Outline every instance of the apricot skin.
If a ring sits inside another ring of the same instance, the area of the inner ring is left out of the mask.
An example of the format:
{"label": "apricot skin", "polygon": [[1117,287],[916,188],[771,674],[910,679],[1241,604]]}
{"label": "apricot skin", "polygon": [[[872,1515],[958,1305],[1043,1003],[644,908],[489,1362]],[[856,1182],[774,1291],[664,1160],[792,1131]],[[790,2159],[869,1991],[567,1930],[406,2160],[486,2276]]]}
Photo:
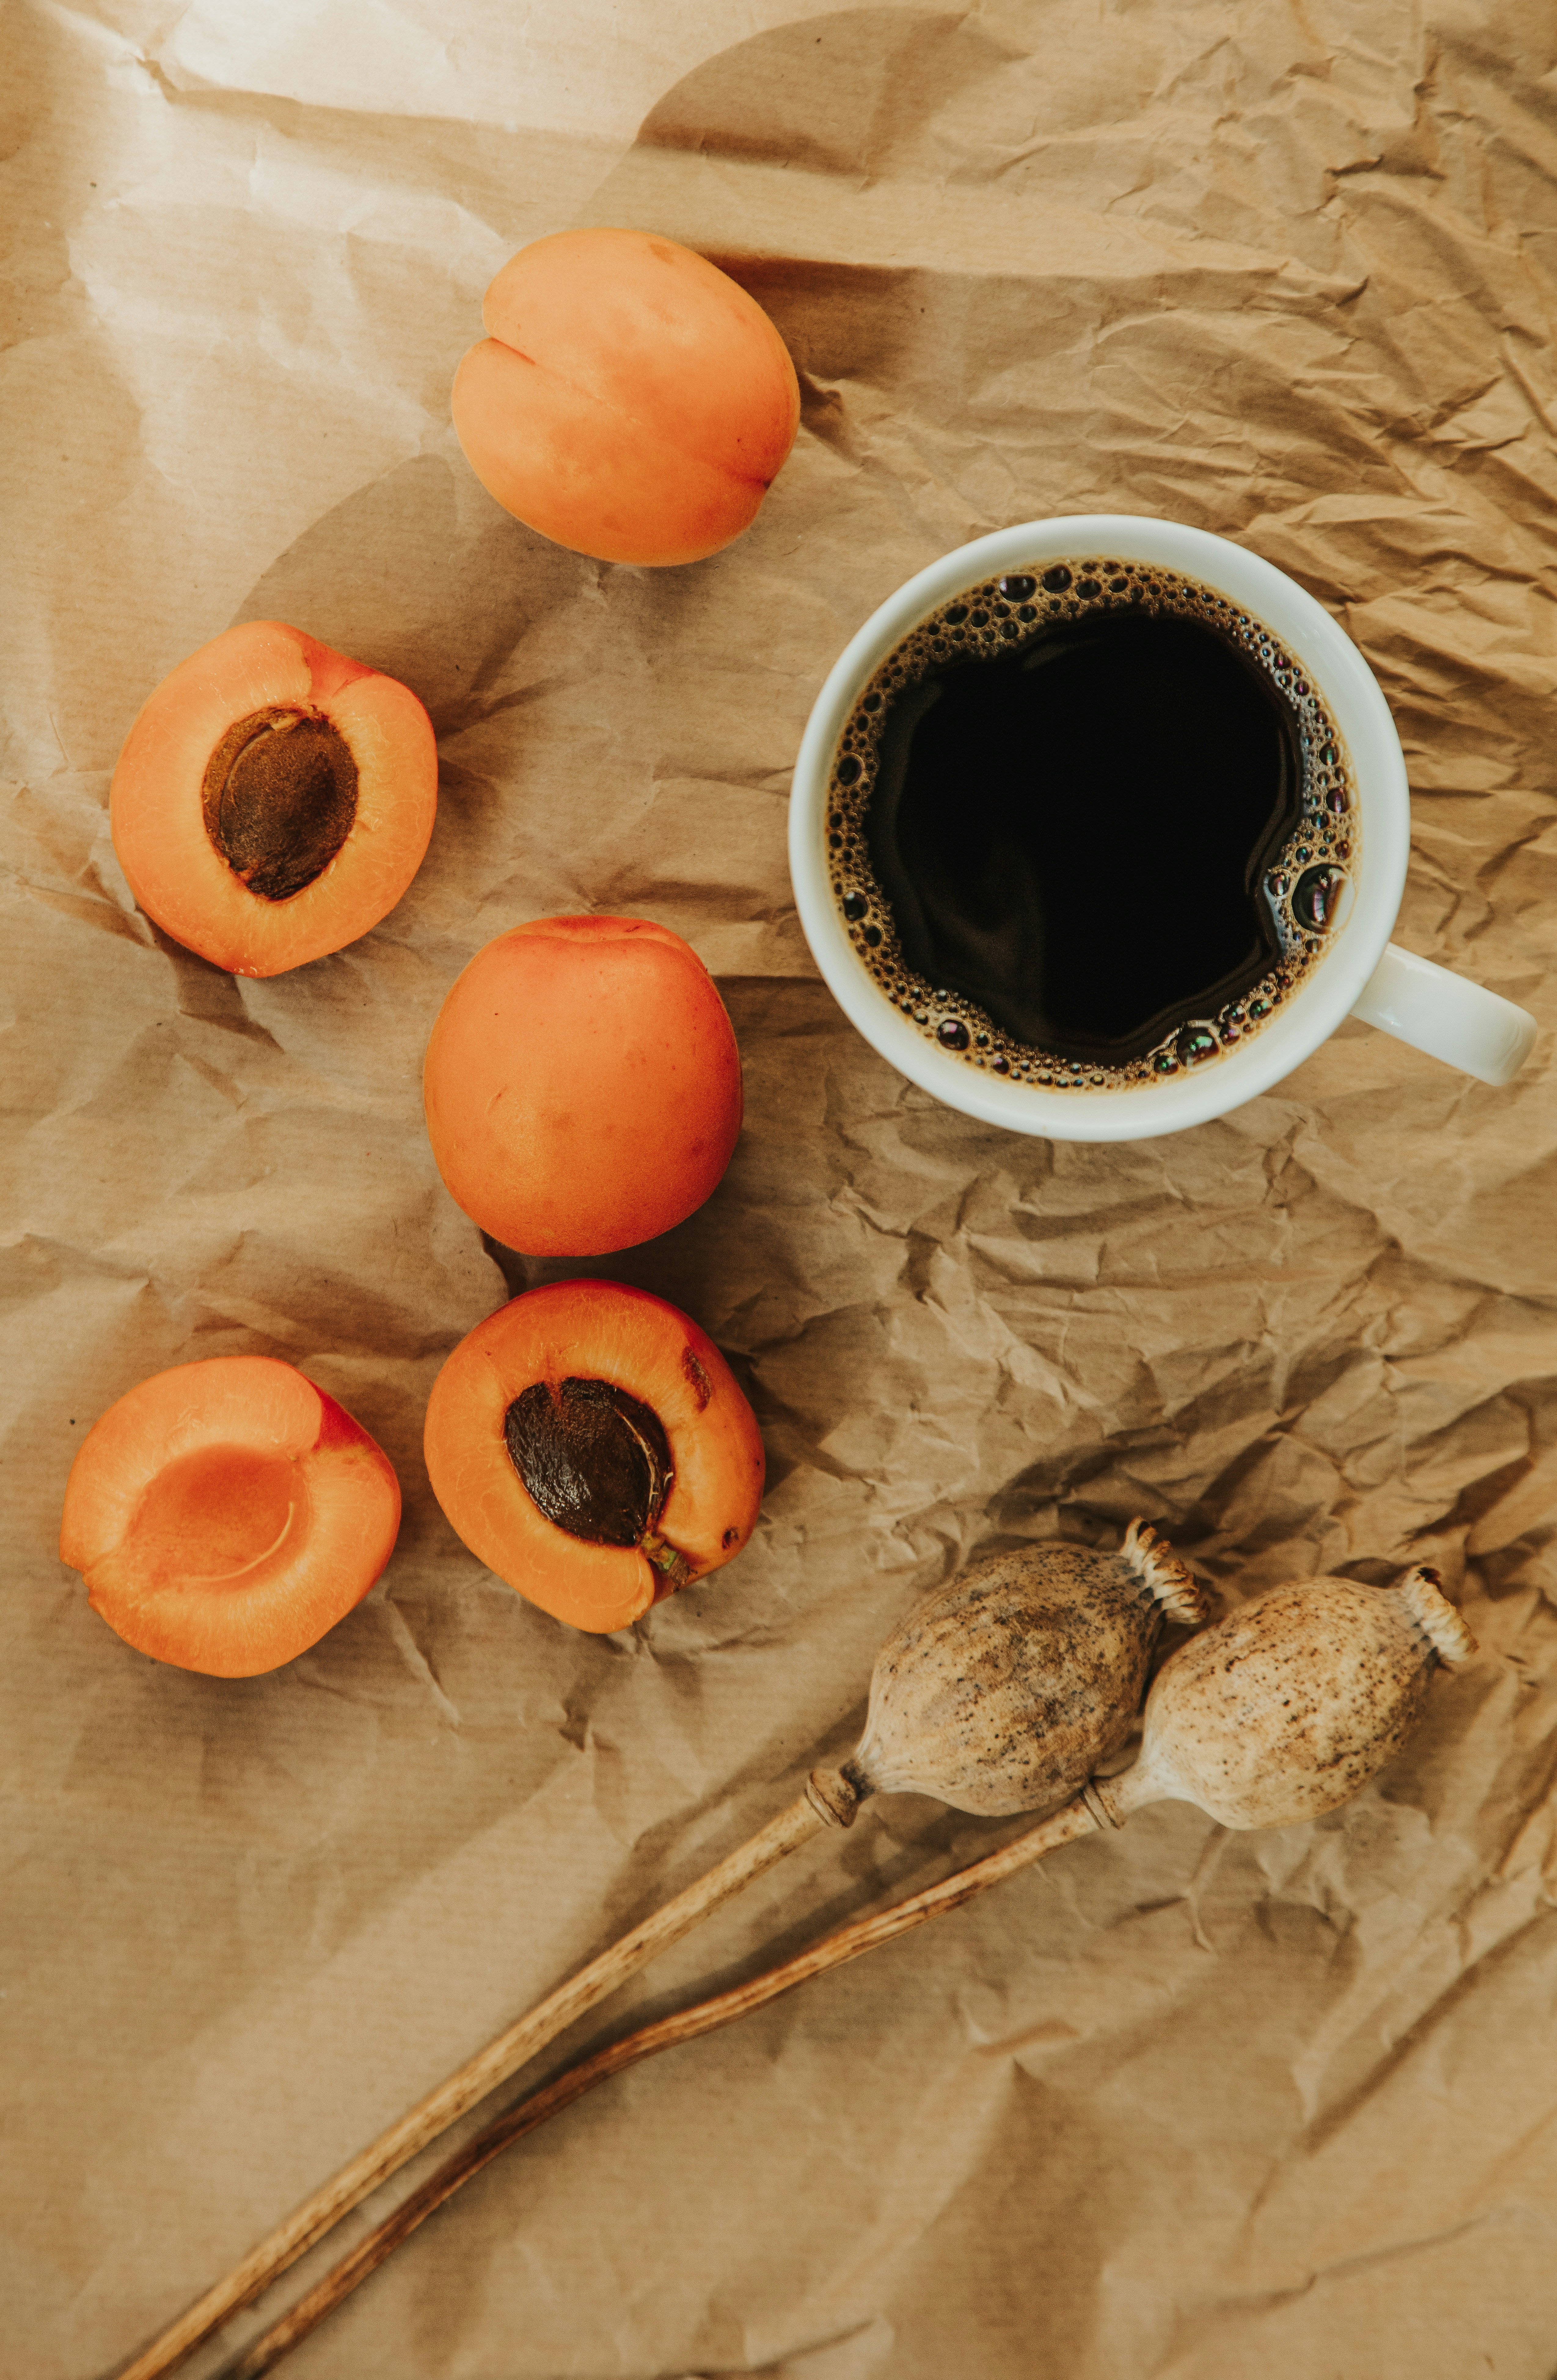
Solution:
{"label": "apricot skin", "polygon": [[[231,628],[180,663],[150,697],[128,733],[115,769],[110,795],[111,832],[121,867],[140,908],[174,939],[234,975],[267,978],[339,950],[375,927],[404,895],[426,853],[437,806],[437,754],[430,721],[417,698],[397,681],[341,655],[285,624],[263,621]],[[253,712],[296,709],[326,719],[349,747],[358,772],[356,816],[341,849],[314,880],[284,900],[269,901],[250,890],[217,851],[205,826],[201,787],[208,761],[229,727]]]}
{"label": "apricot skin", "polygon": [[617,228],[556,234],[519,251],[492,280],[482,309],[488,337],[468,351],[457,371],[451,403],[455,429],[475,474],[505,509],[556,543],[603,560],[660,565],[690,562],[714,552],[745,530],[792,445],[799,419],[799,387],[790,357],[771,321],[740,285],[695,252],[652,235]]}
{"label": "apricot skin", "polygon": [[755,1526],[764,1481],[764,1451],[755,1419],[722,1356],[694,1322],[662,1299],[614,1282],[584,1280],[549,1284],[515,1297],[471,1331],[452,1353],[433,1386],[425,1425],[425,1455],[435,1495],[456,1533],[484,1564],[539,1608],[588,1633],[627,1627],[671,1589],[663,1572],[637,1548],[584,1543],[554,1524],[533,1503],[509,1455],[502,1430],[507,1408],[531,1383],[598,1378],[651,1406],[665,1429],[676,1475],[657,1529],[699,1579],[735,1557]]}
{"label": "apricot skin", "polygon": [[451,990],[432,1030],[423,1072],[427,1123],[434,1157],[450,1194],[481,1228],[507,1246],[536,1255],[594,1256],[639,1244],[673,1227],[706,1200],[723,1174],[739,1135],[742,1109],[739,1054],[730,1020],[706,968],[680,936],[650,920],[573,917],[533,920],[499,937],[476,954]]}
{"label": "apricot skin", "polygon": [[127,1643],[162,1662],[211,1675],[235,1678],[267,1673],[313,1645],[368,1593],[387,1562],[397,1535],[401,1506],[398,1480],[386,1456],[347,1412],[291,1366],[272,1358],[226,1356],[178,1366],[139,1383],[101,1416],[78,1450],[67,1482],[61,1527],[60,1558],[86,1578],[91,1606]]}

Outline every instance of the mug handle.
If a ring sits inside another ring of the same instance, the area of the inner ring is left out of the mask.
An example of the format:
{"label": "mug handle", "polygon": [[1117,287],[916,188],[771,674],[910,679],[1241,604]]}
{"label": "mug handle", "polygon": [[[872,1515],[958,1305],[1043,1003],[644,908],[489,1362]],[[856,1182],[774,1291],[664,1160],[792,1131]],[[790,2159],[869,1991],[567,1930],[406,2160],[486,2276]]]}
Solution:
{"label": "mug handle", "polygon": [[1530,1051],[1537,1033],[1536,1020],[1526,1011],[1480,985],[1391,943],[1350,1014],[1416,1048],[1489,1084],[1501,1086],[1510,1081]]}

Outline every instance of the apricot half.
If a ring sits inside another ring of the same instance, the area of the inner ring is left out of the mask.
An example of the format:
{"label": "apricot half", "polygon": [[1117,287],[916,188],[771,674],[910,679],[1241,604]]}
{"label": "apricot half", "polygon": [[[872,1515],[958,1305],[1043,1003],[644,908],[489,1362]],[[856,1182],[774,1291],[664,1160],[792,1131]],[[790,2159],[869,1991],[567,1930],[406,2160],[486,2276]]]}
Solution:
{"label": "apricot half", "polygon": [[380,922],[406,891],[428,847],[437,806],[437,752],[429,718],[416,696],[397,681],[343,656],[284,624],[265,621],[232,627],[178,665],[151,696],[129,731],[112,779],[111,833],[124,873],[141,909],[175,940],[236,976],[269,977],[340,949]]}
{"label": "apricot half", "polygon": [[775,326],[748,293],[703,257],[666,238],[620,228],[565,232],[538,240],[511,259],[488,287],[482,311],[489,336],[468,351],[457,370],[451,404],[456,434],[476,475],[506,510],[559,544],[606,561],[672,565],[709,555],[746,529],[792,445],[800,416],[796,371]]}
{"label": "apricot half", "polygon": [[424,1065],[425,1112],[434,1158],[450,1194],[481,1228],[508,1246],[535,1255],[595,1256],[637,1244],[678,1224],[707,1197],[724,1172],[739,1135],[742,1111],[740,1059],[731,1025],[710,975],[688,944],[668,929],[646,919],[569,917],[530,920],[485,945],[455,981],[435,1023]]}
{"label": "apricot half", "polygon": [[218,1677],[249,1676],[270,1671],[314,1645],[367,1594],[387,1563],[398,1532],[402,1498],[393,1467],[368,1434],[332,1398],[287,1363],[265,1357],[221,1357],[174,1367],[134,1387],[98,1420],[78,1450],[67,1481],[61,1527],[60,1558],[84,1575],[92,1607],[127,1643],[163,1662]]}
{"label": "apricot half", "polygon": [[542,1286],[517,1296],[470,1332],[452,1353],[434,1384],[426,1415],[425,1453],[432,1487],[452,1526],[480,1560],[530,1601],[579,1629],[598,1633],[628,1626],[656,1601],[730,1560],[751,1536],[763,1494],[764,1450],[754,1416],[722,1356],[697,1325],[665,1301],[630,1287],[587,1279]]}

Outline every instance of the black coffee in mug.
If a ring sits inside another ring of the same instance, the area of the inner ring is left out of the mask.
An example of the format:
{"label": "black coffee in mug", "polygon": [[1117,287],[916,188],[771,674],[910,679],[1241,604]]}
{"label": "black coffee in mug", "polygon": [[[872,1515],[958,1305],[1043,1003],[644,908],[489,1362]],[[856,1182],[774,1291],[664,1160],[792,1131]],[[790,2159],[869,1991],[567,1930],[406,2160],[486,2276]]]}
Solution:
{"label": "black coffee in mug", "polygon": [[1256,1029],[1321,954],[1356,860],[1356,829],[1339,740],[1320,696],[1261,624],[1205,586],[1149,566],[1080,558],[972,589],[931,616],[897,649],[863,692],[835,754],[828,833],[836,890],[856,947],[890,997],[944,1047],[1002,1074],[1110,1089],[1201,1064]]}

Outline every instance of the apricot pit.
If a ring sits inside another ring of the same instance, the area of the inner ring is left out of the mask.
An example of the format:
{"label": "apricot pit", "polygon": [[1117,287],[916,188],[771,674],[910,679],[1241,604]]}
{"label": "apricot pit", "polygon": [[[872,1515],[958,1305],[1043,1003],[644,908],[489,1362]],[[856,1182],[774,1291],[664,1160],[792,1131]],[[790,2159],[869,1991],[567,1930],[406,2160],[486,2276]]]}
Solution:
{"label": "apricot pit", "polygon": [[328,720],[272,707],[236,721],[216,747],[202,781],[202,813],[208,836],[234,873],[258,896],[276,903],[289,898],[319,877],[343,846],[356,817],[359,774],[348,745]]}
{"label": "apricot pit", "polygon": [[576,1280],[525,1292],[478,1326],[453,1351],[432,1389],[424,1440],[429,1477],[446,1517],[477,1559],[533,1603],[580,1629],[599,1633],[628,1625],[658,1600],[731,1560],[750,1536],[761,1501],[765,1457],[754,1417],[722,1356],[694,1322],[663,1300],[618,1283]]}

